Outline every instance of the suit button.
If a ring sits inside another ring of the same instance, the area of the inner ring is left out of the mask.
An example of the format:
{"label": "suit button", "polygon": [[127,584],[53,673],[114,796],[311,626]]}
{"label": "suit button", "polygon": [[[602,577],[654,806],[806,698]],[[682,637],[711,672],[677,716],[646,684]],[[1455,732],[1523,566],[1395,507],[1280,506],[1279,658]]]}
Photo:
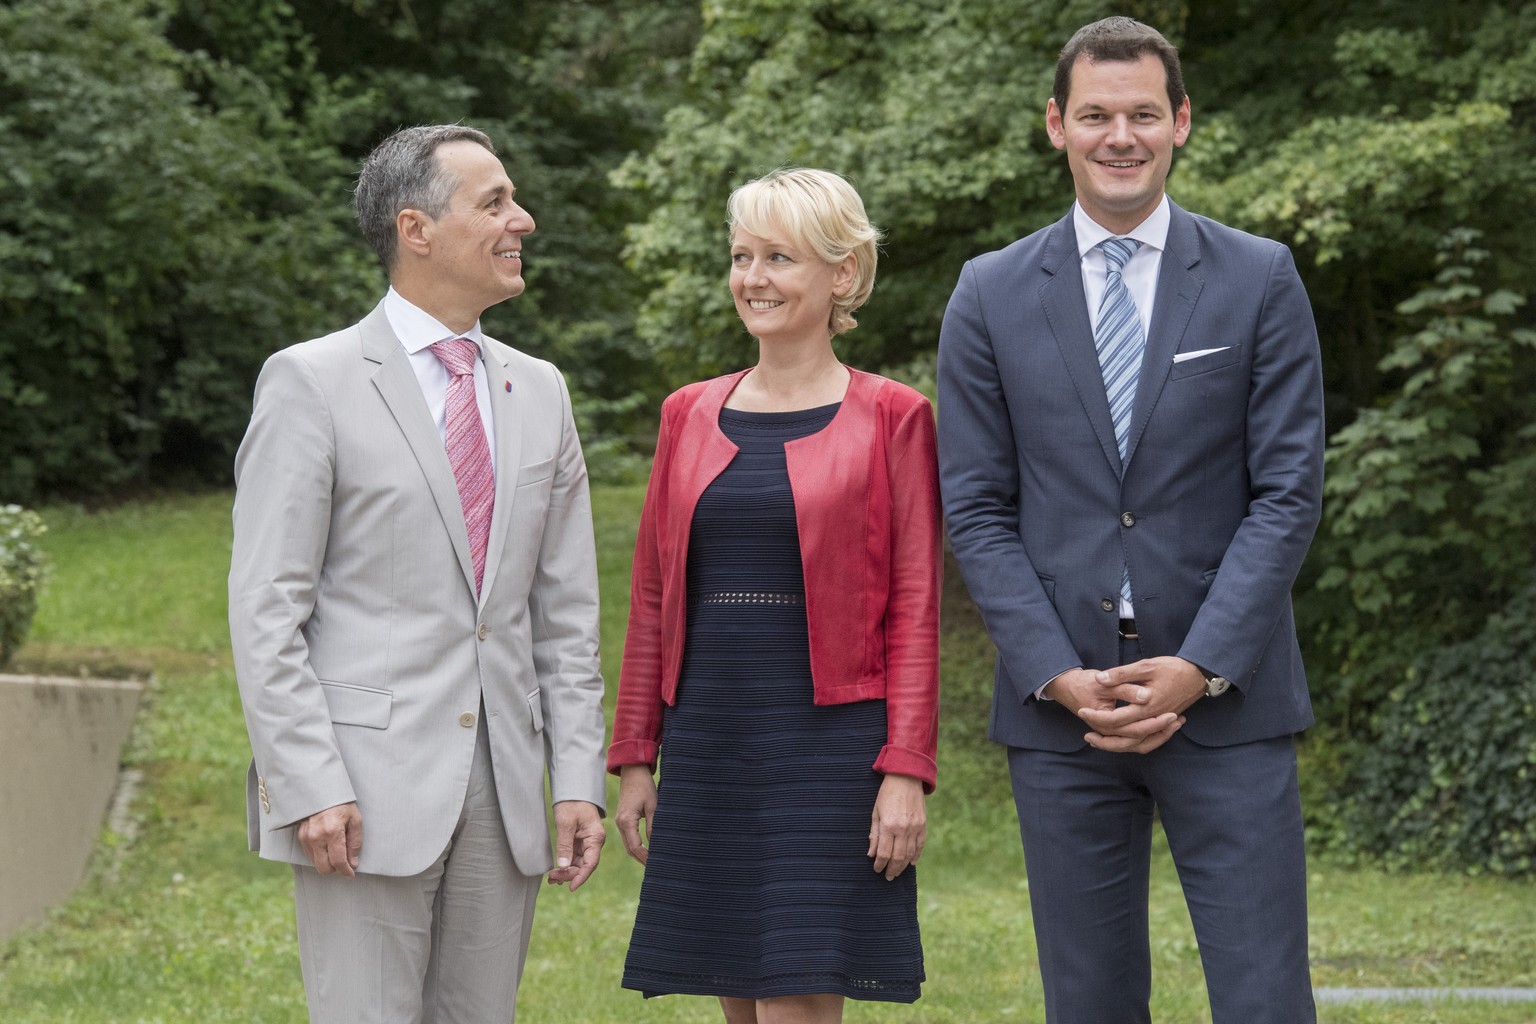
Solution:
{"label": "suit button", "polygon": [[467,728],[475,726],[476,721],[476,717],[474,713],[468,712],[464,712],[459,717],[459,724]]}
{"label": "suit button", "polygon": [[1135,519],[1132,513],[1128,512],[1123,512],[1120,518],[1121,523],[1124,527],[1129,528],[1135,526]]}
{"label": "suit button", "polygon": [[477,635],[479,640],[484,641],[487,637],[490,631],[488,625],[484,623],[481,623],[478,628]]}
{"label": "suit button", "polygon": [[1106,612],[1114,611],[1117,606],[1115,601],[1113,599],[1106,597],[1101,600],[1101,609]]}

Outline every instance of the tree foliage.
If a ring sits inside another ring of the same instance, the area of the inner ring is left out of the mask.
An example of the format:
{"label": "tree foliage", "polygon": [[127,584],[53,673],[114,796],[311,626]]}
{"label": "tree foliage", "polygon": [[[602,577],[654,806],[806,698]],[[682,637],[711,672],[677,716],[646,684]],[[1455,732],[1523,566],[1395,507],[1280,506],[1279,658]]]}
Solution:
{"label": "tree foliage", "polygon": [[[250,92],[251,82],[230,68],[173,49],[163,37],[163,15],[134,0],[39,0],[0,8],[0,305],[7,323],[0,345],[0,398],[10,409],[0,441],[0,491],[18,497],[58,490],[96,490],[147,477],[173,462],[198,468],[226,459],[248,408],[249,379],[273,340],[312,332],[336,297],[356,294],[359,263],[337,217],[323,212],[317,193],[340,205],[339,156],[325,144],[324,126],[307,125]],[[216,109],[198,100],[193,82],[212,95],[239,89],[241,104]]]}
{"label": "tree foliage", "polygon": [[691,47],[694,5],[677,0],[495,3],[485,0],[290,3],[284,0],[24,0],[0,7],[0,299],[8,323],[0,342],[0,400],[9,411],[0,443],[0,493],[12,497],[96,491],[189,475],[223,481],[246,420],[255,372],[270,351],[355,320],[378,298],[385,281],[351,224],[350,189],[359,158],[399,124],[466,120],[491,132],[542,227],[530,246],[530,293],[487,317],[487,328],[526,349],[555,358],[570,374],[593,433],[622,433],[642,403],[650,363],[631,340],[635,282],[615,267],[631,200],[608,189],[605,175],[655,130],[675,55]]}
{"label": "tree foliage", "polygon": [[1477,245],[1478,233],[1463,228],[1445,238],[1436,282],[1399,306],[1402,316],[1417,323],[1381,361],[1380,371],[1394,385],[1389,397],[1334,435],[1328,448],[1324,519],[1314,551],[1314,590],[1303,608],[1324,681],[1318,697],[1331,723],[1370,729],[1370,715],[1413,660],[1429,649],[1467,641],[1526,584],[1536,559],[1529,537],[1536,518],[1529,496],[1536,473],[1536,331],[1513,324],[1525,298],[1507,289],[1484,290],[1492,254]]}
{"label": "tree foliage", "polygon": [[873,219],[887,231],[877,292],[845,346],[852,361],[881,367],[932,351],[945,299],[963,259],[1031,232],[1059,217],[1071,199],[1070,177],[1042,131],[1056,51],[1075,27],[1108,13],[1129,13],[1162,28],[1182,47],[1196,129],[1169,185],[1175,200],[1241,227],[1286,241],[1298,250],[1319,317],[1335,421],[1340,426],[1381,392],[1375,366],[1398,323],[1394,308],[1431,267],[1436,239],[1458,224],[1483,229],[1508,282],[1536,269],[1523,241],[1533,226],[1531,206],[1510,200],[1533,192],[1536,4],[1367,2],[1343,8],[1317,0],[1053,5],[1015,2],[737,0],[705,3],[703,32],[690,69],[688,101],[670,110],[658,145],[627,163],[615,180],[644,198],[650,215],[630,232],[629,262],[650,285],[639,330],[677,383],[751,358],[723,287],[723,204],[730,187],[780,164],[815,164],[844,172],[860,188]]}
{"label": "tree foliage", "polygon": [[638,328],[675,383],[751,361],[754,351],[734,315],[726,287],[725,199],[733,186],[781,165],[813,165],[838,170],[859,188],[873,221],[886,232],[876,290],[854,333],[839,341],[852,363],[878,367],[932,352],[944,304],[963,260],[1059,216],[1070,193],[1062,165],[1054,159],[1039,127],[1059,41],[1082,16],[1084,4],[951,3],[928,0],[852,0],[840,3],[706,0],[701,38],[690,69],[688,101],[668,112],[663,137],[651,151],[628,162],[615,180],[642,196],[649,215],[630,232],[629,263],[650,286]]}
{"label": "tree foliage", "polygon": [[1403,322],[1396,306],[1433,272],[1438,241],[1454,228],[1481,230],[1497,285],[1518,286],[1536,273],[1536,258],[1526,241],[1536,229],[1536,209],[1519,199],[1536,189],[1536,4],[1497,2],[1450,4],[1369,0],[1342,9],[1312,0],[1241,1],[1224,16],[1205,11],[1191,13],[1186,72],[1196,101],[1196,130],[1176,177],[1175,194],[1215,217],[1292,245],[1306,281],[1323,342],[1331,428],[1338,429],[1392,386],[1377,366]]}

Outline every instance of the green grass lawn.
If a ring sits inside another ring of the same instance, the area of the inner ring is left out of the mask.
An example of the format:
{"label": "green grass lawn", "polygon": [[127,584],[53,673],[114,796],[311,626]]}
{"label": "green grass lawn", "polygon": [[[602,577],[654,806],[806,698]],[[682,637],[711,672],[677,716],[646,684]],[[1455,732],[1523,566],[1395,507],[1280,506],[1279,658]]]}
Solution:
{"label": "green grass lawn", "polygon": [[[44,924],[0,947],[0,1020],[12,1024],[199,1022],[302,1022],[305,1018],[293,930],[290,872],[245,852],[242,782],[249,754],[228,654],[224,589],[229,539],[228,493],[214,493],[145,502],[93,514],[70,508],[45,509],[55,570],[19,670],[46,672],[156,672],[125,760],[143,773],[132,836],[104,832],[85,885]],[[920,900],[929,978],[923,998],[912,1007],[849,1003],[849,1021],[934,1022],[1043,1020],[1025,883],[1003,758],[983,737],[991,673],[989,648],[958,587],[951,586],[946,608],[940,789],[930,801],[931,839],[921,867]],[[1536,884],[1440,875],[1387,874],[1314,860],[1310,881],[1314,982],[1320,986],[1536,986]],[[618,984],[641,873],[612,836],[599,874],[580,893],[545,889],[520,1001],[521,1022],[718,1021],[711,1000],[682,997],[643,1000]],[[1197,950],[1166,850],[1158,849],[1153,869],[1154,1018],[1161,1023],[1208,1021]],[[607,677],[616,680],[628,592],[628,566],[640,491],[624,487],[595,493]],[[1322,1007],[1321,1018],[1331,1024],[1532,1024],[1536,1005],[1442,1003]]]}

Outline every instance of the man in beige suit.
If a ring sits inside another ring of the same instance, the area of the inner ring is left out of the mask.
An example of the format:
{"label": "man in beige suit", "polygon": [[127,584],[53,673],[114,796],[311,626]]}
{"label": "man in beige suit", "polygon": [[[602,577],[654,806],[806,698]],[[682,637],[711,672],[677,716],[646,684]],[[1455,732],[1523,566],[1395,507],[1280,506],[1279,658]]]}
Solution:
{"label": "man in beige suit", "polygon": [[[238,453],[229,608],[235,664],[254,756],[248,784],[251,842],[263,858],[293,863],[300,953],[312,1022],[510,1023],[541,874],[577,889],[598,865],[603,832],[603,686],[598,667],[598,594],[587,479],[566,388],[556,368],[482,335],[478,320],[485,308],[522,293],[522,242],[534,229],[486,135],[460,125],[406,128],[383,142],[364,162],[356,193],[359,223],[389,273],[389,294],[360,324],[273,354],[257,381],[251,424]],[[545,802],[546,767],[556,823],[552,863]]]}

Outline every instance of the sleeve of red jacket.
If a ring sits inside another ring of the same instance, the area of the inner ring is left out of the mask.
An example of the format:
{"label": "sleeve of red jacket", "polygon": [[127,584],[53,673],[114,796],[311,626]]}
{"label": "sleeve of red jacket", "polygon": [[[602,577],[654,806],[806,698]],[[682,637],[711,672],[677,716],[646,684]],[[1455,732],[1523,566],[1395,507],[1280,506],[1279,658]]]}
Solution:
{"label": "sleeve of red jacket", "polygon": [[661,534],[666,522],[665,497],[668,489],[665,484],[670,451],[669,402],[663,406],[658,442],[640,520],[632,569],[630,607],[616,702],[612,738],[607,760],[607,771],[616,774],[626,765],[645,764],[654,768],[658,756],[663,714],[662,685],[662,568],[660,552]]}
{"label": "sleeve of red jacket", "polygon": [[942,587],[942,536],[934,420],[929,402],[920,398],[897,419],[886,447],[891,500],[889,592],[886,609],[886,690],[888,737],[874,765],[876,772],[916,776],[930,793],[936,784],[940,594]]}

